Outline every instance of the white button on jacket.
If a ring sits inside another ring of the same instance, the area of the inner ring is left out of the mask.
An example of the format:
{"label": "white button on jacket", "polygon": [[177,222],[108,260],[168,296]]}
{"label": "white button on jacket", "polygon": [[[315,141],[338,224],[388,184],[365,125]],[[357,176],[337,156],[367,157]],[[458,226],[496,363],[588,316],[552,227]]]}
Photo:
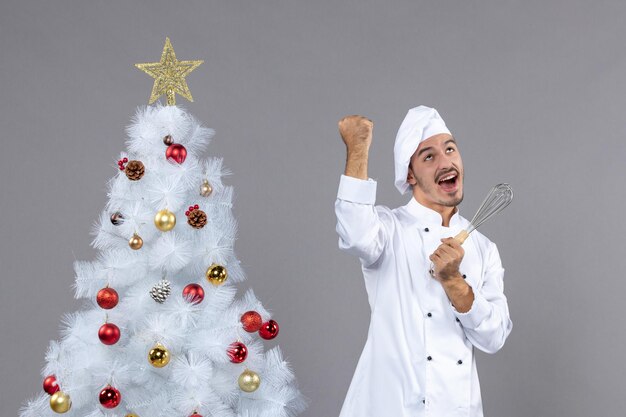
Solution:
{"label": "white button on jacket", "polygon": [[371,311],[371,317],[366,344],[361,355],[339,417],[483,417],[480,389],[473,347],[492,354],[502,347],[512,328],[506,297],[503,292],[503,269],[496,245],[477,231],[473,232],[463,245],[465,254],[459,270],[473,290],[475,299],[470,310],[465,313],[456,312],[440,284],[428,272],[430,265],[429,257],[440,244],[440,238],[452,237],[469,226],[469,222],[457,213],[451,218],[450,227],[443,227],[441,216],[412,198],[407,205],[392,210],[383,206],[375,206],[376,181],[362,180],[342,175],[335,207],[338,221],[339,248],[360,258]]}

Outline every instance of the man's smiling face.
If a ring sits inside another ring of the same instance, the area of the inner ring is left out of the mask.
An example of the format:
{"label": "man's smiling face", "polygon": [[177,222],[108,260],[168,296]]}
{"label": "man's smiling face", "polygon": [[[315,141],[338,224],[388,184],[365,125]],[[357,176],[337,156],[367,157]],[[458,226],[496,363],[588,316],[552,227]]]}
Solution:
{"label": "man's smiling face", "polygon": [[464,175],[462,159],[454,139],[450,134],[442,133],[433,136],[421,142],[411,158],[407,180],[409,184],[413,186],[413,194],[416,200],[423,205],[437,211],[442,211],[444,207],[456,207],[463,199],[463,181]]}

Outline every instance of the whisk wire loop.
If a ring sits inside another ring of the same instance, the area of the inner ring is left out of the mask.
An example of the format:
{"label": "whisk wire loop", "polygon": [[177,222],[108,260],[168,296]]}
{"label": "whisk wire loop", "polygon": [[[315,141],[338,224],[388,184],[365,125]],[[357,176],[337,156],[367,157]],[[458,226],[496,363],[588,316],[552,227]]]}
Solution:
{"label": "whisk wire loop", "polygon": [[510,185],[506,183],[502,183],[494,186],[484,200],[471,221],[468,229],[466,231],[468,235],[471,232],[476,229],[487,220],[507,207],[511,202],[513,198],[513,191]]}
{"label": "whisk wire loop", "polygon": [[[502,183],[494,186],[488,194],[472,219],[468,228],[460,232],[454,237],[459,243],[463,244],[465,240],[469,237],[470,233],[480,226],[484,222],[507,207],[511,202],[513,198],[513,191],[510,185],[506,183]],[[429,273],[434,277],[435,272],[433,263],[431,262]]]}

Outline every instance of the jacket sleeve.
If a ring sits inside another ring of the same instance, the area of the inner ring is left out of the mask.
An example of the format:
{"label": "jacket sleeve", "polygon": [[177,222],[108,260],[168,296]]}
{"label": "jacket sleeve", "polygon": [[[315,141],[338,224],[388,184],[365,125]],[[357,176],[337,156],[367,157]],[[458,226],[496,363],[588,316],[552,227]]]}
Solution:
{"label": "jacket sleeve", "polygon": [[373,179],[364,180],[342,175],[340,182],[335,208],[337,219],[336,230],[339,236],[339,248],[347,253],[358,256],[363,266],[370,266],[379,259],[388,240],[388,232],[375,206],[376,189],[377,183]]}
{"label": "jacket sleeve", "polygon": [[473,304],[468,312],[463,313],[453,310],[463,326],[466,336],[475,347],[487,353],[496,353],[504,344],[506,339],[511,332],[512,326],[506,297],[503,292],[503,281],[504,271],[496,245],[491,242],[487,256],[487,263],[481,288],[473,288],[474,298]]}

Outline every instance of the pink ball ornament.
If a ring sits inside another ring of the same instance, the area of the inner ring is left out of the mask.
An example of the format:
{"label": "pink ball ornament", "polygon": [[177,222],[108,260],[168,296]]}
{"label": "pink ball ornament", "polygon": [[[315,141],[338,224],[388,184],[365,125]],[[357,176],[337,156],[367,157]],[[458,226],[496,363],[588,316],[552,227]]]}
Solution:
{"label": "pink ball ornament", "polygon": [[109,409],[117,407],[121,401],[121,393],[115,388],[110,385],[101,390],[99,396],[99,400],[102,406]]}
{"label": "pink ball ornament", "polygon": [[243,343],[239,342],[233,342],[229,347],[227,351],[229,357],[231,362],[236,363],[240,363],[244,362],[247,357],[247,347]]}
{"label": "pink ball ornament", "polygon": [[263,323],[261,315],[257,312],[252,310],[246,312],[241,316],[240,320],[245,331],[252,333],[259,331]]}
{"label": "pink ball ornament", "polygon": [[117,292],[112,288],[107,287],[102,289],[98,292],[96,297],[97,303],[101,308],[106,309],[112,309],[118,304],[119,300],[119,296]]}
{"label": "pink ball ornament", "polygon": [[185,300],[193,304],[198,304],[202,302],[204,298],[204,291],[202,287],[198,284],[192,283],[184,287],[183,292],[183,296]]}
{"label": "pink ball ornament", "polygon": [[60,390],[55,375],[49,375],[44,379],[43,384],[43,388],[46,393],[50,395],[52,395],[58,391]]}
{"label": "pink ball ornament", "polygon": [[185,161],[187,154],[187,150],[183,145],[175,143],[169,146],[166,150],[166,159],[181,164]]}
{"label": "pink ball ornament", "polygon": [[112,345],[118,342],[120,338],[121,333],[119,327],[112,323],[105,323],[99,328],[98,335],[101,342],[106,345]]}
{"label": "pink ball ornament", "polygon": [[263,323],[259,331],[259,334],[263,339],[270,340],[274,338],[278,335],[279,331],[279,327],[277,322],[273,320],[269,320],[268,322]]}

